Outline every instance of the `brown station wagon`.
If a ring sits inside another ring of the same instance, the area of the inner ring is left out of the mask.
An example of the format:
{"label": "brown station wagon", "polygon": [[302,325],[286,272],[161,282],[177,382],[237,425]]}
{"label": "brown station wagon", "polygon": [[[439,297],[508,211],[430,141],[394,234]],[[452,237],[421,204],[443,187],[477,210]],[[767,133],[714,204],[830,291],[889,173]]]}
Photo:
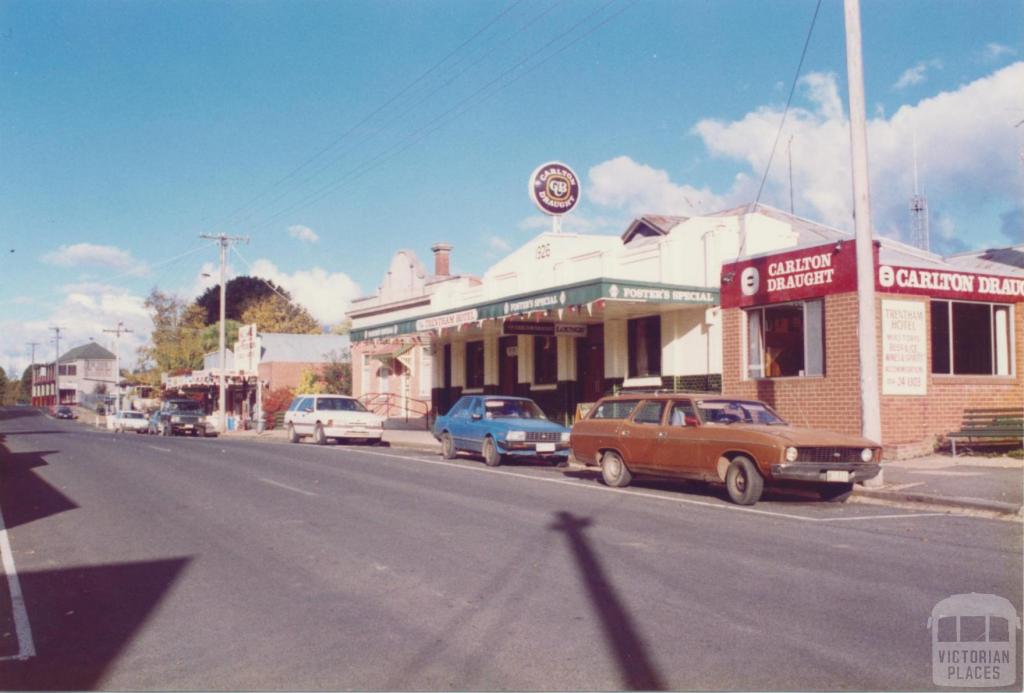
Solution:
{"label": "brown station wagon", "polygon": [[584,418],[572,427],[570,448],[579,463],[600,465],[605,484],[616,487],[627,486],[635,475],[724,482],[730,499],[741,505],[752,505],[760,499],[765,483],[798,482],[814,484],[823,499],[841,502],[848,498],[855,482],[875,477],[880,471],[881,448],[875,443],[860,437],[791,426],[763,402],[705,394],[622,394],[601,399]]}

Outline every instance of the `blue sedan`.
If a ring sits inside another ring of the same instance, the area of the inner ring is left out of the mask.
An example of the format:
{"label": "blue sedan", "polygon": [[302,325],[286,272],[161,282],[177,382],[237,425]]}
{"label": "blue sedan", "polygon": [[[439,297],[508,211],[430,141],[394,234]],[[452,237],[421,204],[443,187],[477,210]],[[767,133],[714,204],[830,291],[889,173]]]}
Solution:
{"label": "blue sedan", "polygon": [[490,395],[486,396],[465,396],[459,399],[445,416],[437,417],[432,434],[441,442],[444,459],[453,459],[459,451],[480,453],[488,466],[498,466],[505,457],[535,457],[551,461],[561,466],[568,462],[570,432],[568,428],[549,420],[532,400],[525,398]]}

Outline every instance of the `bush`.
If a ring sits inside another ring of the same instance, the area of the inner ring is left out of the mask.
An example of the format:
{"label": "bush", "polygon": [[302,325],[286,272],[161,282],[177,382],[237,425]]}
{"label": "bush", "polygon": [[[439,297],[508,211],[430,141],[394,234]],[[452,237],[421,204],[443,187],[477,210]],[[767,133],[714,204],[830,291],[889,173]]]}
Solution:
{"label": "bush", "polygon": [[279,388],[264,393],[263,400],[263,414],[268,431],[274,427],[275,415],[279,413],[283,414],[290,404],[295,395],[290,388]]}

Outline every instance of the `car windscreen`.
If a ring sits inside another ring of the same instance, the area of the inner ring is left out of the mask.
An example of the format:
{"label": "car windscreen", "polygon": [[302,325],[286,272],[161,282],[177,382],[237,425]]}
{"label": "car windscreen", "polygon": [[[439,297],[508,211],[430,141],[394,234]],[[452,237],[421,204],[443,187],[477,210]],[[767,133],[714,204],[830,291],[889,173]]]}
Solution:
{"label": "car windscreen", "polygon": [[321,398],[317,400],[317,409],[323,411],[323,410],[332,411],[351,411],[364,412],[368,410],[358,401],[354,399],[342,398]]}
{"label": "car windscreen", "polygon": [[536,419],[546,419],[545,415],[534,402],[527,400],[497,400],[491,399],[484,402],[486,418],[492,419],[505,418]]}
{"label": "car windscreen", "polygon": [[166,406],[167,410],[170,411],[196,413],[201,413],[201,407],[198,402],[190,401],[180,401],[178,402],[168,402]]}
{"label": "car windscreen", "polygon": [[697,409],[702,420],[707,423],[716,423],[723,424],[740,423],[770,425],[788,425],[785,421],[765,404],[755,401],[717,399],[697,401]]}

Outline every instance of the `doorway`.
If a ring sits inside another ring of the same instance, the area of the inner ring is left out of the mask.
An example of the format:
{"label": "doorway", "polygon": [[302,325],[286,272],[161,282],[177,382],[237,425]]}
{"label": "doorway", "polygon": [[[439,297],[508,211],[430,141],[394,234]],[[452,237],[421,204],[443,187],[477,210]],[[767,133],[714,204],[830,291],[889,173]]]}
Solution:
{"label": "doorway", "polygon": [[518,378],[518,339],[515,335],[500,337],[498,342],[499,354],[499,394],[508,395],[515,395]]}
{"label": "doorway", "polygon": [[580,402],[596,402],[604,393],[604,337],[602,324],[592,324],[587,326],[587,336],[578,340],[577,359],[577,374],[580,390]]}

